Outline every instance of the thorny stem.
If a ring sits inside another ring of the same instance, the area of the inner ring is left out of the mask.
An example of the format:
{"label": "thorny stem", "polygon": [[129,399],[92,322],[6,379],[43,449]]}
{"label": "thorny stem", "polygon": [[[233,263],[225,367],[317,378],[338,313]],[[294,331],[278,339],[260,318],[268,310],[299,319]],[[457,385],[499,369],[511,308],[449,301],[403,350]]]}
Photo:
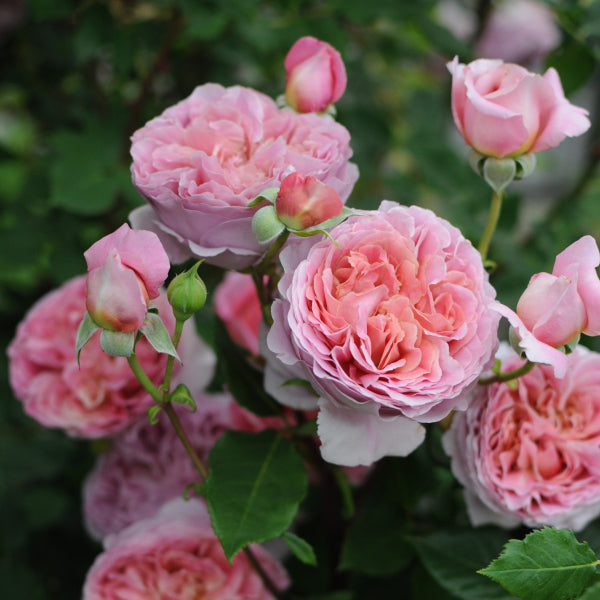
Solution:
{"label": "thorny stem", "polygon": [[501,210],[502,202],[502,193],[493,192],[488,218],[483,234],[478,247],[480,253],[483,261],[487,260],[486,259],[492,237],[497,225]]}
{"label": "thorny stem", "polygon": [[[171,381],[175,358],[169,354],[167,361],[162,388],[165,395],[165,400],[167,400],[170,389]],[[175,324],[175,328],[172,340],[174,347],[177,348],[181,337],[184,324],[184,321],[177,319]]]}
{"label": "thorny stem", "polygon": [[507,382],[518,378],[530,372],[535,367],[536,363],[528,361],[520,367],[511,371],[501,372],[485,378],[479,379],[478,383],[482,385],[487,385],[498,382]]}

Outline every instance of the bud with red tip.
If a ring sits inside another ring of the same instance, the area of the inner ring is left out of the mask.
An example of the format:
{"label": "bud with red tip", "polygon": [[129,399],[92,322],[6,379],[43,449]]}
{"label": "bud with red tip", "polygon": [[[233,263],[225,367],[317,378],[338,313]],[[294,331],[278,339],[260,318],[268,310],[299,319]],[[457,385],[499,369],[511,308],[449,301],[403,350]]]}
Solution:
{"label": "bud with red tip", "polygon": [[345,67],[339,52],[330,45],[313,37],[307,36],[300,39],[293,45],[285,59],[286,79],[285,97],[288,104],[298,112],[323,112],[343,95],[347,81]]}
{"label": "bud with red tip", "polygon": [[275,208],[278,218],[288,229],[301,231],[320,224],[339,215],[343,208],[343,203],[337,192],[331,187],[323,183],[313,176],[304,177],[296,172],[289,175],[282,181],[280,189],[275,200]]}

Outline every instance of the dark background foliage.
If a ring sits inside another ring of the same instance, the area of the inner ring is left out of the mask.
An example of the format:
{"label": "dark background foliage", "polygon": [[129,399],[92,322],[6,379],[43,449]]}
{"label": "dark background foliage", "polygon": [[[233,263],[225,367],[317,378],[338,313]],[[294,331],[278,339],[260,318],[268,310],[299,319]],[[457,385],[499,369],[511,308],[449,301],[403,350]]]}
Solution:
{"label": "dark background foliage", "polygon": [[[37,298],[86,268],[81,253],[95,240],[116,228],[141,201],[131,184],[129,174],[129,136],[147,120],[190,93],[196,85],[213,82],[251,86],[275,97],[284,90],[283,58],[299,36],[310,35],[326,40],[342,52],[348,71],[348,90],[338,105],[338,120],[349,129],[361,176],[349,203],[357,207],[376,207],[383,198],[430,207],[476,241],[486,220],[489,192],[466,162],[466,149],[452,126],[449,98],[450,78],[444,64],[457,53],[465,63],[472,58],[471,43],[457,40],[440,23],[432,0],[0,0],[0,312],[3,316],[2,347],[8,344],[19,321]],[[100,549],[83,532],[80,504],[81,481],[92,466],[98,447],[45,429],[24,415],[9,388],[6,361],[0,361],[0,586],[6,600],[77,599],[87,569]],[[600,181],[597,176],[599,96],[597,62],[600,55],[600,3],[567,0],[553,3],[563,30],[563,43],[547,61],[558,67],[568,95],[591,110],[593,127],[586,136],[540,156],[538,170],[530,181],[512,185],[490,255],[497,263],[493,279],[501,300],[513,305],[532,273],[551,269],[554,255],[585,232],[600,238]],[[462,501],[434,438],[430,444],[405,461],[384,460],[360,501],[362,511],[352,536],[373,536],[368,557],[354,554],[360,547],[345,549],[345,565],[367,564],[363,574],[329,568],[341,549],[331,549],[333,533],[318,522],[307,522],[302,533],[314,543],[320,560],[318,570],[292,563],[296,594],[315,594],[350,585],[358,598],[399,597],[430,598],[463,597],[459,588],[441,591],[426,548],[472,548],[467,532],[438,531],[445,522],[460,523]],[[420,543],[410,546],[402,530],[408,514],[418,526],[423,515]],[[329,501],[315,489],[307,500],[307,510]],[[489,0],[469,3],[483,20],[490,5]],[[438,454],[438,466],[420,468]],[[491,548],[489,559],[496,555],[502,543]],[[411,563],[410,580],[402,569]],[[329,598],[351,598],[343,593]]]}

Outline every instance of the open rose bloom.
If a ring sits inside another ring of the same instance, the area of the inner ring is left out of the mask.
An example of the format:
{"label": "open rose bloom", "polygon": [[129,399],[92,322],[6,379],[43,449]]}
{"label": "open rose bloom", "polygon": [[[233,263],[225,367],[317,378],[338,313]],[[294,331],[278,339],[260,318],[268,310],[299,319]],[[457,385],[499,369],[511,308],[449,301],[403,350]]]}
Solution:
{"label": "open rose bloom", "polygon": [[[281,254],[284,273],[279,285],[280,299],[275,301],[272,312],[274,323],[268,335],[266,388],[282,402],[301,409],[319,408],[318,429],[324,459],[345,466],[366,465],[385,455],[406,455],[422,442],[424,431],[419,422],[438,421],[454,410],[464,410],[468,404],[467,392],[492,358],[497,346],[496,332],[499,316],[490,309],[495,293],[484,270],[479,254],[457,229],[427,210],[384,201],[378,209],[353,218],[329,231],[333,239],[305,240],[289,245]],[[307,379],[320,397],[307,393],[301,396],[301,386],[283,384],[293,378]]]}
{"label": "open rose bloom", "polygon": [[351,154],[348,131],[330,117],[313,114],[298,114],[291,110],[278,108],[272,99],[252,89],[236,86],[228,89],[216,84],[206,84],[195,89],[191,96],[167,110],[134,133],[131,146],[133,183],[150,205],[134,211],[130,219],[136,228],[151,229],[159,234],[173,262],[181,262],[192,254],[224,268],[241,269],[253,264],[263,251],[252,232],[252,217],[258,209],[247,206],[267,188],[278,187],[282,179],[293,171],[313,176],[335,189],[343,200],[348,197],[358,176],[357,167],[349,162]]}
{"label": "open rose bloom", "polygon": [[[141,520],[121,532],[106,539],[104,552],[98,557],[87,575],[83,592],[83,600],[159,599],[164,600],[270,600],[274,597],[265,587],[260,577],[243,552],[237,554],[230,565],[224,554],[219,541],[213,532],[205,503],[197,499],[186,501],[179,498],[168,503],[152,518]],[[282,566],[260,546],[251,546],[254,555],[277,587],[282,590],[288,586],[289,580]]]}
{"label": "open rose bloom", "polygon": [[[81,276],[69,281],[41,299],[34,305],[18,328],[14,339],[8,349],[10,380],[16,397],[22,401],[25,412],[46,426],[62,428],[73,436],[95,438],[113,435],[138,419],[153,404],[152,400],[133,374],[125,358],[110,356],[101,350],[98,331],[82,350],[78,367],[75,346],[76,333],[86,309],[85,286],[87,277]],[[185,367],[176,362],[174,374],[178,382],[184,379],[192,389],[198,389],[210,382],[215,360],[213,354],[196,335],[192,324],[186,324],[179,352]],[[157,353],[144,338],[136,344],[136,353],[141,364],[151,380],[158,384],[163,378],[167,355]],[[161,293],[155,302],[168,329],[174,330],[174,319],[165,294]]]}
{"label": "open rose bloom", "polygon": [[452,112],[456,126],[467,144],[483,155],[497,157],[513,157],[528,153],[534,153],[555,147],[567,137],[578,136],[585,132],[590,126],[586,110],[573,105],[565,98],[558,73],[551,67],[543,76],[529,72],[521,66],[492,59],[478,59],[466,65],[462,64],[456,58],[447,65],[452,75]]}
{"label": "open rose bloom", "polygon": [[[547,525],[578,530],[600,514],[600,355],[578,347],[568,358],[568,369],[565,378],[557,378],[550,367],[539,364],[529,373],[518,379],[517,389],[513,391],[504,383],[478,386],[473,403],[465,412],[456,414],[451,427],[444,437],[444,447],[452,459],[452,470],[464,486],[468,511],[473,525],[490,523],[510,528],[521,523],[531,527]],[[504,372],[518,367],[524,362],[505,345],[500,354]]]}

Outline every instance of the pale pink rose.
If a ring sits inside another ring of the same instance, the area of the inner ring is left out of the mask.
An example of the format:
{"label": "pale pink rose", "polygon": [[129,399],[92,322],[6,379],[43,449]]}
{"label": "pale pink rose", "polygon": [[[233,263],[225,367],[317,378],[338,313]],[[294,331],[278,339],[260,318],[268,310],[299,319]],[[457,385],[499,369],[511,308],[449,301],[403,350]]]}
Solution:
{"label": "pale pink rose", "polygon": [[298,173],[292,173],[283,180],[275,201],[275,208],[278,217],[286,227],[297,230],[302,230],[315,226],[341,214],[343,207],[343,203],[336,191],[312,176],[304,177]]}
{"label": "pale pink rose", "polygon": [[[187,485],[198,480],[198,475],[193,464],[166,416],[159,415],[158,423],[152,426],[145,416],[114,438],[108,451],[100,456],[94,469],[88,476],[83,486],[83,510],[87,530],[94,539],[102,540],[107,534],[116,533],[139,519],[150,517],[167,501],[182,495]],[[187,435],[201,460],[207,465],[209,451],[226,430],[259,431],[270,425],[281,427],[281,421],[277,419],[260,419],[238,405],[227,394],[211,395],[200,393],[194,395],[198,409],[194,414],[174,404]]]}
{"label": "pale pink rose", "polygon": [[285,96],[289,105],[299,112],[320,112],[324,111],[341,97],[345,90],[347,82],[345,67],[339,52],[330,45],[311,36],[301,38],[295,42],[285,59],[286,79]]}
{"label": "pale pink rose", "polygon": [[[568,367],[565,378],[557,379],[550,367],[539,365],[518,380],[518,388],[514,391],[503,382],[477,387],[473,402],[465,413],[456,413],[451,427],[443,439],[445,449],[452,459],[452,470],[464,486],[468,512],[473,525],[491,523],[510,528],[522,523],[530,527],[546,525],[563,528],[581,529],[600,514],[600,355],[578,347],[567,357]],[[503,346],[500,353],[503,372],[517,368],[524,363],[508,346]]]}
{"label": "pale pink rose", "polygon": [[552,274],[538,273],[532,277],[527,288],[519,300],[516,314],[509,308],[497,303],[494,308],[507,319],[517,334],[519,346],[530,361],[551,365],[557,377],[562,377],[566,373],[567,363],[565,355],[556,348],[574,341],[582,333],[589,335],[600,335],[600,280],[595,269],[600,263],[600,252],[594,239],[590,236],[584,236],[557,255]]}
{"label": "pale pink rose", "polygon": [[256,240],[251,227],[252,218],[258,207],[248,207],[248,203],[268,188],[278,187],[285,176],[294,171],[315,177],[335,189],[343,200],[347,198],[358,176],[358,169],[348,161],[352,154],[347,130],[330,117],[313,114],[298,114],[291,110],[278,108],[272,99],[254,90],[237,86],[228,89],[216,84],[206,84],[195,89],[191,96],[167,110],[134,133],[131,146],[133,183],[151,206],[138,209],[129,217],[136,228],[150,228],[160,235],[173,261],[179,262],[188,255],[198,256],[225,268],[242,269],[254,263],[264,250]]}
{"label": "pale pink rose", "polygon": [[232,271],[227,273],[222,281],[215,290],[213,306],[216,313],[223,322],[231,339],[254,355],[259,355],[258,340],[259,328],[262,318],[262,311],[252,276]]}
{"label": "pale pink rose", "polygon": [[119,229],[94,243],[84,254],[89,272],[86,284],[86,307],[93,321],[102,328],[114,331],[131,332],[142,326],[148,309],[149,300],[158,297],[160,287],[164,282],[168,274],[170,265],[168,257],[158,237],[151,231],[132,231],[128,224],[123,224]]}
{"label": "pale pink rose", "polygon": [[476,45],[475,51],[477,56],[484,58],[500,59],[507,62],[529,65],[539,64],[549,53],[560,45],[561,39],[561,33],[552,10],[545,3],[528,0],[505,0],[494,6],[486,22],[485,27]]}
{"label": "pale pink rose", "polygon": [[[8,349],[10,380],[15,396],[22,401],[25,412],[46,426],[65,429],[70,435],[88,438],[95,438],[113,435],[139,418],[153,402],[132,373],[125,358],[110,356],[101,350],[98,331],[82,350],[78,367],[75,349],[76,333],[85,312],[85,275],[72,280],[40,299],[30,310],[18,327],[15,337]],[[196,388],[209,382],[214,365],[214,356],[195,334],[193,325],[186,324],[179,351],[185,367],[176,362],[175,375],[197,383]],[[143,337],[136,345],[136,354],[144,370],[156,385],[162,381],[167,355],[157,353]],[[165,294],[161,293],[155,302],[168,329],[173,331],[174,319]]]}
{"label": "pale pink rose", "polygon": [[[384,201],[379,209],[351,219],[331,230],[333,241],[325,238],[315,243],[309,238],[292,244],[281,253],[284,274],[278,287],[281,298],[275,301],[272,312],[274,323],[268,335],[266,388],[282,402],[301,409],[319,408],[318,426],[322,455],[328,461],[348,466],[367,465],[385,455],[407,455],[423,440],[424,431],[418,422],[438,421],[454,410],[464,410],[468,403],[466,393],[492,358],[498,343],[496,333],[499,317],[491,309],[495,293],[490,285],[479,254],[457,229],[427,210]],[[299,377],[308,380],[319,395],[318,400],[295,385],[282,385],[286,380]]]}
{"label": "pale pink rose", "polygon": [[[238,553],[229,564],[212,529],[205,503],[198,499],[184,500],[179,498],[169,502],[153,517],[139,521],[117,534],[106,538],[104,552],[98,556],[87,575],[83,591],[83,600],[144,600],[152,598],[163,600],[272,600],[273,596],[265,587],[260,577],[243,552]],[[251,549],[262,567],[279,589],[284,590],[289,584],[289,579],[281,564],[259,546],[252,545]]]}
{"label": "pale pink rose", "polygon": [[467,65],[460,64],[457,57],[447,65],[452,75],[452,112],[456,126],[467,144],[482,154],[497,157],[509,157],[542,151],[556,146],[567,136],[578,136],[585,132],[590,126],[586,110],[572,105],[566,100],[558,74],[552,67],[543,76],[532,73],[517,65],[499,60],[479,59]]}

